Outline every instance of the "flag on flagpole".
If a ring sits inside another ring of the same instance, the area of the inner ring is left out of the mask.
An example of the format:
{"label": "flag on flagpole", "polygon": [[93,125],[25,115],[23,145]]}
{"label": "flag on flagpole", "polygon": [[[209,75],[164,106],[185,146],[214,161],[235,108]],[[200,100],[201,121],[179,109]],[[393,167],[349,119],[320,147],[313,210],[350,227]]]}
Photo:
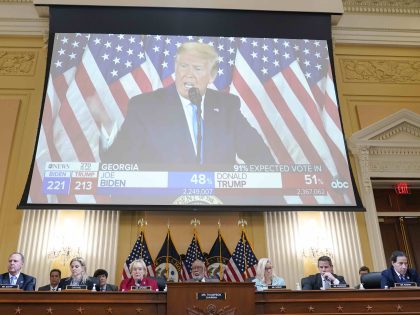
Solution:
{"label": "flag on flagpole", "polygon": [[173,242],[171,236],[169,228],[163,244],[155,260],[155,271],[156,276],[164,277],[167,281],[178,282],[180,277],[181,269],[181,258]]}
{"label": "flag on flagpole", "polygon": [[185,258],[182,262],[181,278],[183,282],[184,281],[192,278],[191,274],[192,270],[191,268],[194,261],[198,259],[199,260],[205,262],[204,256],[201,247],[198,237],[196,229],[194,227],[194,232],[192,240],[188,248],[186,253]]}
{"label": "flag on flagpole", "polygon": [[141,231],[129,255],[124,264],[122,275],[122,279],[131,278],[131,275],[129,269],[131,262],[137,259],[143,259],[146,265],[148,273],[150,276],[154,277],[155,273],[155,267],[150,253],[147,244],[145,236],[144,231]]}
{"label": "flag on flagpole", "polygon": [[248,239],[245,231],[243,230],[241,234],[241,237],[226,267],[224,277],[225,280],[231,282],[244,282],[247,278],[251,277],[255,277],[256,273],[256,265],[258,264],[258,260],[254,253],[253,249]]}
{"label": "flag on flagpole", "polygon": [[221,280],[223,279],[223,275],[226,267],[231,257],[231,253],[226,245],[222,235],[220,229],[218,229],[218,235],[210,251],[206,260],[207,262],[207,270],[209,275],[217,277]]}

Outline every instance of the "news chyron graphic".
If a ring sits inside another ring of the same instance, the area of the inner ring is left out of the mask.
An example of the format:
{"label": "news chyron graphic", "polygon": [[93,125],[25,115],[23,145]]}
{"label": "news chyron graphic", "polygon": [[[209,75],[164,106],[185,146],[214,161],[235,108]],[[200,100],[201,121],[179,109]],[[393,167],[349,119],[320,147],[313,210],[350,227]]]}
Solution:
{"label": "news chyron graphic", "polygon": [[[39,137],[27,204],[185,205],[282,206],[357,206],[355,198],[339,115],[327,44],[326,40],[302,39],[112,34],[56,33]],[[197,89],[198,100],[189,100],[186,90]]]}

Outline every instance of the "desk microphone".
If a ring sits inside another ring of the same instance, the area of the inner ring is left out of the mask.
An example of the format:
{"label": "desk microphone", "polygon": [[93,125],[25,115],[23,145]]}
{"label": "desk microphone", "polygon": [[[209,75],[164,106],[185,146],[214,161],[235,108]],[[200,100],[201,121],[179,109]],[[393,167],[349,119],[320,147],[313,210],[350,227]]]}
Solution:
{"label": "desk microphone", "polygon": [[199,89],[195,87],[193,87],[188,90],[188,95],[190,100],[197,108],[196,115],[197,113],[197,137],[196,141],[197,147],[197,162],[201,164],[202,156],[202,118],[202,110],[201,108],[202,96]]}

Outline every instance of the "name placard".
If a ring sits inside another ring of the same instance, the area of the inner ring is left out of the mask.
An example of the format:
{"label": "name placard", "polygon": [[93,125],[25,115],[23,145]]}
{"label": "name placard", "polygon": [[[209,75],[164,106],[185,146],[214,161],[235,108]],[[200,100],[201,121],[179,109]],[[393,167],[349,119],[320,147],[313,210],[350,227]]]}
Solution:
{"label": "name placard", "polygon": [[268,285],[268,288],[269,290],[274,289],[286,289],[286,286],[284,285]]}
{"label": "name placard", "polygon": [[87,290],[87,285],[67,285],[66,288],[66,290]]}
{"label": "name placard", "polygon": [[398,288],[411,287],[417,287],[417,283],[415,282],[404,282],[402,283],[396,283],[395,282],[394,287]]}
{"label": "name placard", "polygon": [[19,289],[18,285],[16,283],[15,285],[9,284],[0,284],[0,289]]}
{"label": "name placard", "polygon": [[336,289],[349,288],[349,284],[332,284],[331,287],[331,289]]}
{"label": "name placard", "polygon": [[226,300],[226,294],[225,292],[221,293],[207,293],[199,292],[197,293],[196,294],[196,299],[199,300]]}
{"label": "name placard", "polygon": [[151,286],[131,286],[131,290],[151,290]]}

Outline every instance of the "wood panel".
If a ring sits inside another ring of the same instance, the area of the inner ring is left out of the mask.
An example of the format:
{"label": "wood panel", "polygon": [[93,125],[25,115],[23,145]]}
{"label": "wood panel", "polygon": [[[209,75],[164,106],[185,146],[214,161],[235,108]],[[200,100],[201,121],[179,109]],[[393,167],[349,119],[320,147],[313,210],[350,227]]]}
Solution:
{"label": "wood panel", "polygon": [[[99,293],[87,292],[22,292],[0,290],[0,314],[9,315],[97,315],[101,314],[136,315],[145,315],[188,314],[177,309],[173,298],[181,300],[185,299],[184,294],[189,291],[188,284],[179,284],[175,287],[170,285],[168,291],[168,299],[166,293],[148,292],[129,293],[125,292],[103,292]],[[321,291],[307,291],[273,290],[255,293],[250,297],[242,292],[235,284],[225,284],[231,287],[231,293],[245,305],[251,299],[255,304],[249,313],[262,315],[277,314],[379,314],[419,314],[420,306],[420,289],[416,288],[404,289],[375,290],[357,290],[349,289]],[[193,314],[204,315],[229,315],[228,309],[206,309],[202,311],[196,308]],[[245,315],[249,312],[240,312],[235,315]],[[173,297],[169,298],[172,293]]]}

